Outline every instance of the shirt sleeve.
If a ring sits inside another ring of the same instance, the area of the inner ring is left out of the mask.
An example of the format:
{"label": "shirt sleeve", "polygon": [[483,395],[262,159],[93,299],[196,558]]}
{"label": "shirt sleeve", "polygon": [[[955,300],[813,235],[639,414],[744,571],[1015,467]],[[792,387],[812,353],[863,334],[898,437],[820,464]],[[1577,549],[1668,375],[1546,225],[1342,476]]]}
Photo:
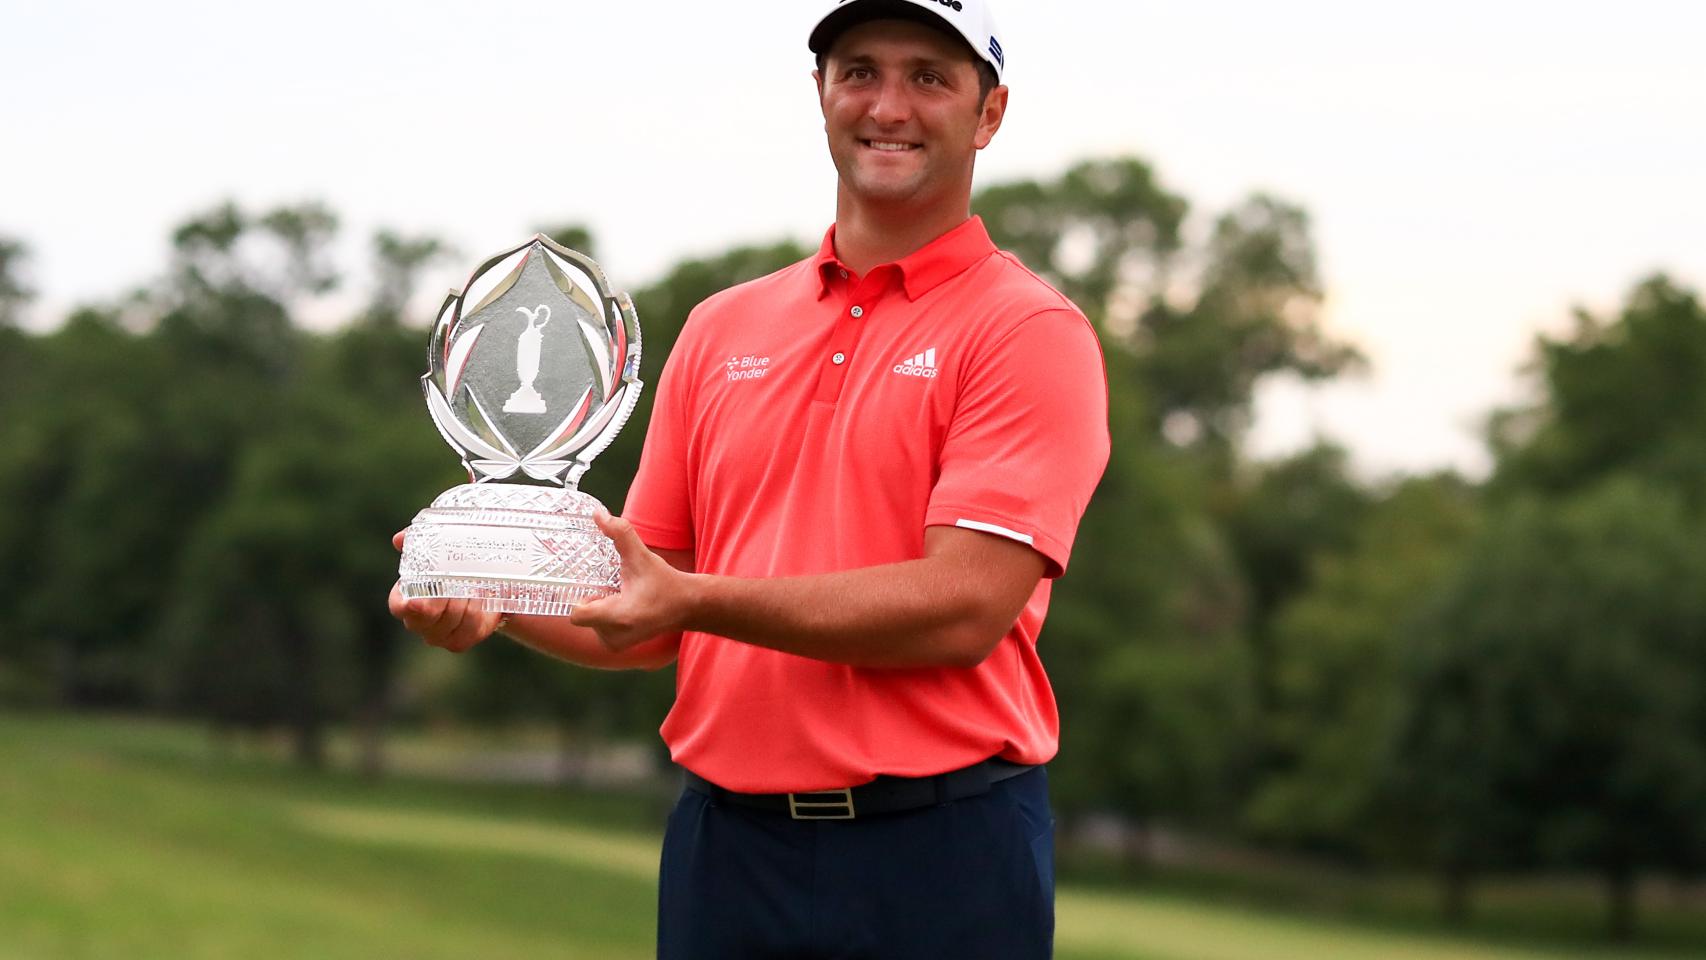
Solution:
{"label": "shirt sleeve", "polygon": [[1107,463],[1109,447],[1106,375],[1099,343],[1086,318],[1074,311],[1056,308],[1031,316],[981,354],[963,374],[956,409],[943,442],[938,475],[926,513],[926,526],[956,526],[1007,537],[1031,545],[1047,560],[1046,576],[1057,577],[1065,571],[1078,524]]}
{"label": "shirt sleeve", "polygon": [[685,345],[679,339],[661,373],[637,471],[624,501],[624,517],[632,523],[643,542],[653,549],[687,550],[695,548],[692,519],[691,482],[688,466],[688,446],[689,440],[686,392],[691,378]]}

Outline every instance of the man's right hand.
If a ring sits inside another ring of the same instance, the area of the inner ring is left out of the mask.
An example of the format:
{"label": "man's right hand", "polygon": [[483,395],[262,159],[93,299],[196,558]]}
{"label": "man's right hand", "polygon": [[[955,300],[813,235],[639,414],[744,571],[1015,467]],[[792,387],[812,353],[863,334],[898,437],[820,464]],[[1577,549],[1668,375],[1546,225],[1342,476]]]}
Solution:
{"label": "man's right hand", "polygon": [[[404,624],[407,629],[418,635],[429,645],[457,653],[462,653],[488,638],[497,631],[504,619],[502,614],[479,609],[468,599],[405,599],[400,593],[400,584],[394,584],[388,602],[390,613]],[[393,546],[401,551],[406,531],[399,531],[393,538]]]}

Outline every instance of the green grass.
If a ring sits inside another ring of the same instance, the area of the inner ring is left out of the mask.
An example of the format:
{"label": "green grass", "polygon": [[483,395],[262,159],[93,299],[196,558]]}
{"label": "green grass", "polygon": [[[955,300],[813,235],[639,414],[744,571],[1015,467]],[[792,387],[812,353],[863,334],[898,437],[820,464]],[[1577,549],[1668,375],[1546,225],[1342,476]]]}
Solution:
{"label": "green grass", "polygon": [[[316,958],[641,958],[652,954],[659,800],[524,787],[463,784],[399,777],[372,784],[342,773],[302,774],[268,756],[221,757],[195,728],[141,721],[0,715],[0,959],[25,960],[72,958]],[[1442,936],[1425,930],[1242,906],[1191,894],[1065,886],[1059,896],[1059,955],[1067,960],[1304,960],[1609,960],[1620,956],[1659,960],[1706,955],[1679,948],[1635,951]]]}
{"label": "green grass", "polygon": [[[205,760],[206,746],[192,731],[141,724],[0,720],[0,955],[9,958],[465,958],[469,957],[618,958],[651,956],[652,879],[611,851],[644,849],[655,843],[651,834],[601,827],[581,858],[561,855],[588,839],[574,808],[541,791],[388,783],[371,786],[337,775],[305,776],[266,763]],[[465,833],[445,827],[458,822],[475,826]]]}

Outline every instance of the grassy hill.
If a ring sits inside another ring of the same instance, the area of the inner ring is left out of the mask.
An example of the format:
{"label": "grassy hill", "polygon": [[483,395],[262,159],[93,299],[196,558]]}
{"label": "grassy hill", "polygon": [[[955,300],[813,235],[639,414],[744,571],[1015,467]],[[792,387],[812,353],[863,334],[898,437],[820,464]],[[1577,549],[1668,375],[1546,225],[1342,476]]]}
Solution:
{"label": "grassy hill", "polygon": [[[221,757],[196,728],[142,721],[0,714],[0,960],[207,958],[350,960],[510,957],[619,960],[651,956],[659,800],[402,777],[370,784],[343,773],[305,774],[268,757]],[[1623,950],[1480,941],[1233,905],[1188,895],[1065,886],[1059,897],[1059,955],[1068,960],[1247,960],[1253,958],[1328,960],[1536,960],[1706,957],[1682,947]]]}

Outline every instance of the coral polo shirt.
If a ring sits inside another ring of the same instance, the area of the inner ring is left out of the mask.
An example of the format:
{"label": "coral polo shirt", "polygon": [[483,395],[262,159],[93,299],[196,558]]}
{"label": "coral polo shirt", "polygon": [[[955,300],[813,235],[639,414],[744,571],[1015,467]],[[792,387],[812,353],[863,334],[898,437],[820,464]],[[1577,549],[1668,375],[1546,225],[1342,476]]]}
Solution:
{"label": "coral polo shirt", "polygon": [[1058,711],[1036,648],[1054,577],[1064,572],[1079,519],[1107,462],[1107,385],[1099,346],[1088,320],[1062,295],[997,248],[975,217],[904,259],[857,277],[835,257],[833,227],[816,256],[712,297],[693,311],[663,371],[640,465],[624,513],[653,549],[692,549],[699,572],[765,578],[826,573],[921,558],[928,525],[958,526],[1027,543],[1045,558],[1047,571],[1017,621],[984,662],[972,668],[872,669],[819,661],[693,631],[682,636],[675,702],[661,730],[676,762],[727,789],[744,792],[804,791],[855,786],[881,774],[924,776],[964,767],[995,755],[1028,765],[1050,760],[1058,744]]}

